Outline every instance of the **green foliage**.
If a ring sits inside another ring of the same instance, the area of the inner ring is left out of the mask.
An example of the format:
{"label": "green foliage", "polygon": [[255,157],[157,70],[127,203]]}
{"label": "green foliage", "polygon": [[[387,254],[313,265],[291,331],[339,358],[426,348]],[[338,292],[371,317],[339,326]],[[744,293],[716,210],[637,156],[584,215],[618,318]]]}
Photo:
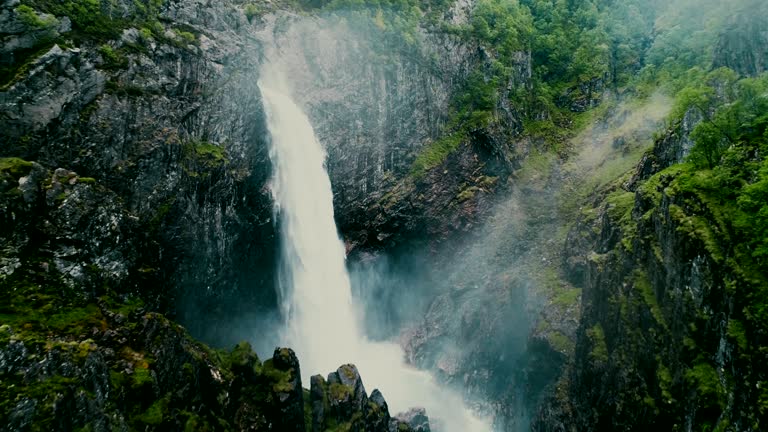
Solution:
{"label": "green foliage", "polygon": [[[721,285],[705,295],[728,296],[727,333],[729,343],[735,348],[733,356],[741,361],[754,359],[754,353],[768,350],[764,343],[768,330],[768,250],[768,129],[768,75],[738,80],[732,71],[720,69],[702,76],[700,81],[691,83],[679,93],[672,120],[678,129],[685,116],[688,125],[698,121],[690,135],[694,143],[687,161],[664,170],[642,184],[638,191],[642,199],[656,206],[666,205],[672,222],[679,233],[692,239],[718,269]],[[690,337],[684,338],[685,350],[696,360],[688,360],[688,367],[683,374],[687,385],[695,390],[701,410],[699,423],[709,425],[710,429],[725,430],[728,425],[717,421],[726,405],[733,379],[743,379],[751,384],[761,379],[749,373],[737,378],[728,376],[728,369],[717,370],[713,361],[717,347],[699,335],[704,331],[697,321],[689,324]],[[635,276],[634,283],[656,321],[663,325],[661,309],[652,287],[644,278]],[[673,392],[668,374],[660,365],[658,375],[663,397],[668,400]],[[703,322],[712,318],[703,313],[699,319]]]}
{"label": "green foliage", "polygon": [[605,200],[608,205],[607,210],[609,217],[621,227],[622,233],[622,243],[627,250],[631,250],[633,241],[637,230],[637,226],[636,222],[632,217],[632,213],[635,203],[635,193],[622,190],[618,190],[608,195]]}
{"label": "green foliage", "polygon": [[25,176],[29,173],[32,167],[32,163],[18,158],[0,158],[0,175],[9,177],[15,179]]}
{"label": "green foliage", "polygon": [[734,340],[736,344],[742,351],[747,351],[749,343],[743,323],[739,320],[731,319],[728,323],[727,332],[728,336],[733,340]]}
{"label": "green foliage", "polygon": [[699,363],[685,373],[686,379],[692,384],[696,386],[697,392],[700,398],[711,404],[716,404],[723,408],[725,407],[725,393],[719,377],[714,367],[707,363]]}
{"label": "green foliage", "polygon": [[465,133],[457,132],[444,136],[444,137],[426,145],[416,158],[412,166],[411,174],[416,178],[421,178],[431,169],[443,163],[447,157],[463,143],[468,139]]}
{"label": "green foliage", "polygon": [[103,3],[99,0],[66,0],[60,1],[38,0],[29,0],[27,3],[36,8],[56,16],[66,16],[70,18],[76,35],[90,37],[100,40],[116,39],[120,36],[122,29],[129,25],[126,19],[122,18],[116,7],[109,2]]}
{"label": "green foliage", "polygon": [[104,44],[99,49],[99,53],[101,54],[104,61],[102,67],[105,69],[117,69],[126,68],[128,65],[128,59],[120,52],[113,49],[110,45]]}
{"label": "green foliage", "polygon": [[119,38],[124,29],[133,26],[138,28],[151,27],[150,23],[156,23],[160,9],[164,5],[164,0],[134,0],[133,4],[134,10],[127,16],[124,9],[117,3],[111,0],[22,0],[26,7],[59,17],[68,16],[72,23],[72,33],[67,35],[77,42],[85,40],[107,41]]}
{"label": "green foliage", "polygon": [[15,9],[16,14],[23,23],[30,27],[41,29],[57,26],[59,22],[56,18],[51,16],[47,17],[40,17],[34,9],[27,5],[21,5]]}
{"label": "green foliage", "polygon": [[173,30],[175,34],[178,38],[179,39],[186,44],[193,44],[196,40],[196,35],[190,32],[177,29],[173,29]]}
{"label": "green foliage", "polygon": [[194,140],[184,145],[183,149],[185,158],[185,170],[190,176],[197,177],[210,175],[211,171],[221,167],[228,162],[224,149],[221,147],[202,140]]}
{"label": "green foliage", "polygon": [[135,418],[141,423],[148,425],[159,425],[163,423],[164,417],[168,410],[169,396],[156,401],[143,413]]}
{"label": "green foliage", "polygon": [[591,360],[597,363],[606,364],[609,359],[609,353],[602,326],[599,323],[587,330],[587,337],[589,338],[592,348],[589,355]]}
{"label": "green foliage", "polygon": [[581,297],[582,290],[579,288],[574,288],[563,291],[553,298],[553,304],[559,306],[563,308],[567,308],[577,304]]}
{"label": "green foliage", "polygon": [[[732,82],[733,75],[723,71],[715,71],[716,77],[708,81],[711,87],[698,90],[697,94],[714,94],[716,84],[719,94],[732,94],[736,99],[727,103],[718,103],[710,97],[693,99],[708,105],[704,109],[704,119],[693,131],[691,135],[695,142],[689,158],[690,163],[675,168],[675,180],[670,187],[673,191],[695,197],[696,201],[691,204],[705,209],[704,213],[689,214],[678,207],[675,214],[681,222],[681,228],[701,239],[715,259],[724,260],[725,255],[720,246],[725,238],[731,243],[745,246],[737,250],[737,261],[742,271],[768,264],[768,160],[765,155],[768,148],[768,114],[768,75]],[[693,92],[683,92],[687,95]]]}
{"label": "green foliage", "polygon": [[140,30],[140,34],[141,38],[145,41],[148,41],[154,38],[154,34],[152,30],[151,29],[146,27],[142,27]]}
{"label": "green foliage", "polygon": [[249,22],[252,22],[254,18],[260,16],[265,13],[262,8],[258,5],[254,3],[250,3],[245,5],[244,9],[244,13],[246,16]]}
{"label": "green foliage", "polygon": [[94,178],[88,177],[78,177],[77,181],[78,183],[87,184],[91,185],[96,184],[96,180]]}
{"label": "green foliage", "polygon": [[640,293],[646,306],[650,311],[655,321],[666,329],[667,327],[665,319],[652,285],[646,274],[640,271],[636,271],[633,276],[633,282],[634,286]]}
{"label": "green foliage", "polygon": [[275,392],[290,392],[293,388],[291,381],[291,371],[282,371],[275,368],[272,359],[264,361],[261,369],[261,373],[267,380],[271,384],[272,388]]}
{"label": "green foliage", "polygon": [[660,389],[665,402],[670,403],[674,400],[671,392],[673,382],[672,375],[669,369],[663,364],[659,362],[657,373],[657,378]]}
{"label": "green foliage", "polygon": [[563,353],[572,353],[575,347],[575,343],[566,336],[559,332],[554,331],[547,334],[547,340],[556,351]]}

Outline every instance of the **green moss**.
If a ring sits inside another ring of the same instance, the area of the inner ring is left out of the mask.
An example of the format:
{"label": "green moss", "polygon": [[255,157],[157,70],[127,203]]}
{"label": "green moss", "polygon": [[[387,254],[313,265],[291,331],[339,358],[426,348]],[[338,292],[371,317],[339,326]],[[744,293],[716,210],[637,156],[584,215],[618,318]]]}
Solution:
{"label": "green moss", "polygon": [[258,17],[264,14],[262,7],[254,3],[250,3],[245,5],[244,9],[244,13],[246,16],[249,22],[252,22],[254,18]]}
{"label": "green moss", "polygon": [[581,297],[582,289],[572,288],[574,289],[567,289],[563,291],[558,294],[552,299],[552,303],[557,306],[563,308],[568,308],[572,306],[577,304]]}
{"label": "green moss", "polygon": [[644,272],[637,270],[633,276],[633,285],[639,292],[645,304],[649,309],[655,321],[664,328],[668,328],[652,285],[646,274]]}
{"label": "green moss", "polygon": [[552,119],[546,120],[525,120],[524,125],[525,133],[535,139],[543,141],[548,144],[548,147],[558,153],[564,151],[564,146],[567,141],[574,136],[574,132],[568,128],[561,125],[557,125]]}
{"label": "green moss", "polygon": [[663,397],[666,403],[670,403],[673,402],[672,389],[672,382],[673,384],[672,376],[668,368],[663,364],[660,361],[657,370],[657,380]]}
{"label": "green moss", "polygon": [[102,68],[109,70],[120,69],[126,68],[128,65],[128,60],[124,54],[118,50],[113,49],[110,45],[104,44],[99,49],[99,53],[101,54],[103,61]]}
{"label": "green moss", "polygon": [[186,170],[189,175],[195,177],[209,175],[208,171],[218,168],[224,165],[228,162],[224,149],[221,147],[205,141],[193,140],[183,146],[186,164]]}
{"label": "green moss", "polygon": [[312,431],[312,410],[310,390],[306,389],[302,389],[302,394],[304,409],[304,417],[305,431]]}
{"label": "green moss", "polygon": [[274,367],[272,358],[264,361],[261,368],[262,375],[267,378],[268,382],[272,385],[272,389],[276,392],[289,392],[293,389],[293,385],[291,383],[291,371],[280,371]]}
{"label": "green moss", "polygon": [[587,330],[587,335],[590,340],[592,348],[589,355],[591,360],[598,363],[606,364],[609,359],[609,353],[602,326],[598,323],[591,328]]}
{"label": "green moss", "polygon": [[59,21],[53,16],[43,17],[39,16],[35,10],[27,5],[21,5],[15,9],[16,14],[23,23],[30,27],[41,29],[53,27],[58,25]]}
{"label": "green moss", "polygon": [[746,331],[742,322],[736,319],[732,319],[728,321],[727,333],[729,337],[730,337],[743,352],[745,355],[749,345],[747,336]]}
{"label": "green moss", "polygon": [[633,192],[629,192],[622,190],[618,190],[608,195],[605,200],[608,204],[607,213],[612,220],[619,223],[623,231],[627,231],[631,229],[635,224],[632,218],[632,212],[635,201],[635,195]]}
{"label": "green moss", "polygon": [[443,163],[451,153],[457,149],[460,145],[468,139],[467,135],[462,132],[455,132],[430,143],[426,144],[417,156],[412,165],[411,170],[411,175],[417,179],[422,177],[430,170]]}
{"label": "green moss", "polygon": [[77,182],[79,183],[91,185],[96,184],[96,180],[94,178],[88,177],[78,177]]}
{"label": "green moss", "polygon": [[546,179],[553,166],[557,161],[557,156],[551,152],[545,152],[533,150],[524,160],[521,168],[515,172],[515,176],[522,182],[526,183],[531,182],[541,182]]}
{"label": "green moss", "polygon": [[149,425],[158,425],[162,424],[167,413],[170,396],[164,398],[156,401],[143,413],[136,417],[136,420],[141,423]]}
{"label": "green moss", "polygon": [[349,380],[354,380],[357,376],[353,368],[349,365],[344,365],[339,368],[342,374]]}
{"label": "green moss", "polygon": [[16,179],[28,175],[32,167],[32,163],[18,158],[0,158],[0,175],[7,176]]}
{"label": "green moss", "polygon": [[474,198],[477,193],[483,189],[476,186],[471,186],[464,189],[457,195],[456,200],[457,202],[461,203],[470,199]]}
{"label": "green moss", "polygon": [[346,400],[350,398],[353,393],[353,389],[349,386],[339,383],[331,383],[329,387],[329,394],[332,399],[338,401]]}
{"label": "green moss", "polygon": [[687,371],[685,375],[688,382],[694,385],[700,398],[706,403],[718,405],[721,409],[725,407],[726,399],[726,393],[721,384],[720,379],[714,367],[707,363],[699,363]]}
{"label": "green moss", "polygon": [[572,353],[575,347],[575,343],[565,335],[559,332],[555,331],[547,334],[547,339],[552,347],[557,351],[563,353]]}
{"label": "green moss", "polygon": [[174,34],[176,35],[179,40],[188,45],[188,44],[192,44],[196,42],[196,37],[193,33],[179,29],[173,29]]}
{"label": "green moss", "polygon": [[227,357],[225,366],[229,368],[237,368],[252,367],[254,372],[257,372],[261,370],[261,363],[257,355],[253,350],[249,342],[244,341],[237,344]]}
{"label": "green moss", "polygon": [[109,2],[102,2],[98,0],[64,0],[60,1],[38,0],[29,0],[28,2],[37,8],[53,15],[69,17],[73,25],[73,35],[80,38],[85,37],[95,38],[99,40],[117,39],[123,30],[130,24],[130,20],[122,17],[118,11],[117,6]]}
{"label": "green moss", "polygon": [[151,372],[149,368],[141,367],[136,367],[133,371],[131,378],[130,384],[132,388],[140,388],[146,385],[151,385],[154,381]]}
{"label": "green moss", "polygon": [[0,307],[0,320],[4,323],[8,324],[15,328],[20,328],[27,332],[52,332],[75,337],[85,334],[93,328],[102,328],[104,324],[104,319],[99,308],[94,303],[83,306],[73,306],[61,304],[58,300],[57,296],[46,293],[37,285],[24,283],[18,285],[13,293],[4,305]]}

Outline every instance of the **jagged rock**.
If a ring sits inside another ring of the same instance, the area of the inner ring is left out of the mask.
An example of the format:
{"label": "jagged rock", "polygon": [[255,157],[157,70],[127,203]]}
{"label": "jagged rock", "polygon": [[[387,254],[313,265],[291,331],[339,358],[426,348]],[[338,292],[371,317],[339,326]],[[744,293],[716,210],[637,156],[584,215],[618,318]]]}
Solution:
{"label": "jagged rock", "polygon": [[398,414],[395,418],[401,422],[408,424],[414,432],[430,432],[429,419],[426,413],[426,410],[422,408],[413,408],[406,412]]}
{"label": "jagged rock", "polygon": [[375,389],[370,395],[365,412],[365,417],[366,427],[365,432],[388,432],[391,418],[389,413],[388,406],[383,396],[379,390]]}
{"label": "jagged rock", "polygon": [[305,431],[304,418],[304,404],[299,363],[295,353],[290,348],[276,348],[273,357],[273,364],[275,369],[288,373],[287,385],[279,389],[278,394],[280,410],[280,430],[288,431]]}
{"label": "jagged rock", "polygon": [[323,432],[326,415],[326,408],[329,404],[327,392],[327,384],[324,378],[320,375],[315,375],[311,377],[310,397],[310,405],[312,412],[312,417],[311,432]]}
{"label": "jagged rock", "polygon": [[340,367],[336,371],[329,374],[327,379],[328,389],[328,395],[331,415],[343,422],[349,422],[354,420],[355,413],[361,413],[365,409],[367,402],[367,396],[356,366],[347,364]]}
{"label": "jagged rock", "polygon": [[392,422],[387,403],[379,390],[374,390],[369,399],[366,394],[362,380],[355,365],[343,365],[334,372],[330,373],[326,382],[321,375],[312,376],[311,381],[311,388],[309,394],[309,405],[312,409],[311,420],[311,432],[322,432],[329,428],[342,426],[346,430],[356,432],[389,432],[393,424],[397,432],[406,432],[412,430],[404,422]]}

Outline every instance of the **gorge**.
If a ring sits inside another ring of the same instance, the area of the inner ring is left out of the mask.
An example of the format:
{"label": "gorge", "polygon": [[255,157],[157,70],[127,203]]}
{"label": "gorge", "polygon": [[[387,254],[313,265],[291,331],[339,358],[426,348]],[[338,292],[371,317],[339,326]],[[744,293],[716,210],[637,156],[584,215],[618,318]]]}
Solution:
{"label": "gorge", "polygon": [[264,1],[260,0],[0,0],[0,290],[0,431],[213,430],[340,431],[588,431],[621,430],[749,431],[765,429],[768,404],[765,336],[768,241],[768,4],[759,0],[587,1],[513,0]]}

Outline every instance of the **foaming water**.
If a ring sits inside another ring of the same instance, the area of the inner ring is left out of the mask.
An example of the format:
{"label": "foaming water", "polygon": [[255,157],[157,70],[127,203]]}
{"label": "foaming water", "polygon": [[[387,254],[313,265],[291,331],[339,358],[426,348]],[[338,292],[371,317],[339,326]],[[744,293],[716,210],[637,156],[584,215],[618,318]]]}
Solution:
{"label": "foaming water", "polygon": [[357,366],[369,391],[377,387],[385,397],[393,414],[414,407],[425,407],[435,429],[447,432],[484,432],[492,430],[489,424],[472,414],[457,393],[439,386],[429,374],[405,364],[402,348],[396,344],[369,341],[361,331],[352,294],[350,281],[345,264],[345,251],[335,225],[331,184],[325,166],[326,153],[318,141],[307,116],[292,99],[285,73],[275,65],[268,65],[263,69],[259,87],[262,93],[271,138],[270,155],[274,170],[272,189],[280,226],[282,249],[282,268],[280,274],[280,287],[283,312],[288,321],[281,341],[296,351],[302,365],[302,381],[308,384],[310,375],[333,371],[342,364],[353,363]]}

